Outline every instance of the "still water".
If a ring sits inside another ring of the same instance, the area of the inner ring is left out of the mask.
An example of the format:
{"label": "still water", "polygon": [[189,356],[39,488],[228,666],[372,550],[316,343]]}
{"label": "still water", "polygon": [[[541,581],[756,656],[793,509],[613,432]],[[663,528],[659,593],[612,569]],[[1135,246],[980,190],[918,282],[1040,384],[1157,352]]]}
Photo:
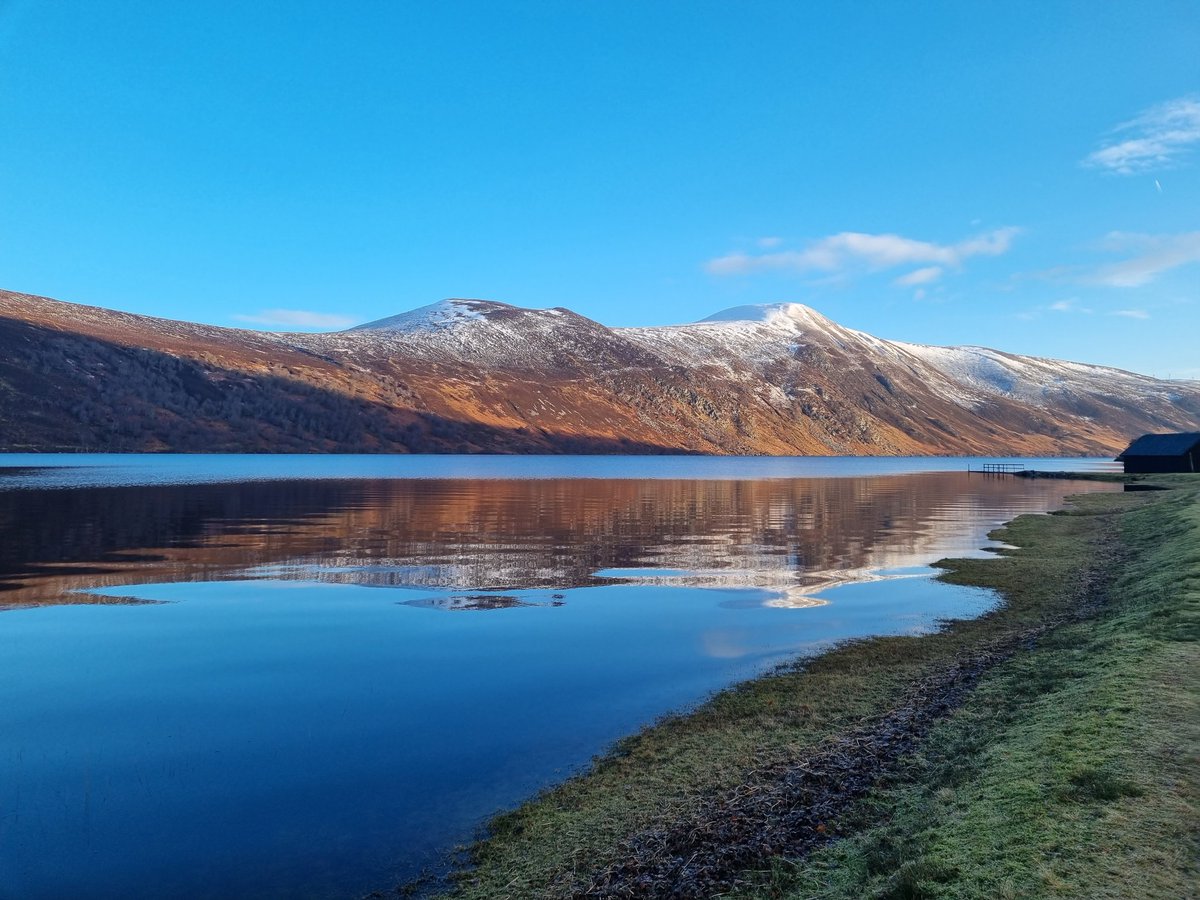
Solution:
{"label": "still water", "polygon": [[[990,529],[1019,513],[1057,508],[1067,494],[1108,485],[966,475],[963,459],[951,471],[913,472],[922,462],[799,460],[440,458],[68,457],[76,467],[41,469],[48,457],[1,457],[0,558],[0,897],[353,897],[393,885],[440,861],[493,813],[572,773],[616,739],[670,711],[685,709],[719,688],[851,636],[925,632],[942,619],[980,614],[995,602],[988,592],[933,583],[927,564],[943,556],[978,554]],[[1069,459],[1042,468],[1081,468],[1090,463]]]}

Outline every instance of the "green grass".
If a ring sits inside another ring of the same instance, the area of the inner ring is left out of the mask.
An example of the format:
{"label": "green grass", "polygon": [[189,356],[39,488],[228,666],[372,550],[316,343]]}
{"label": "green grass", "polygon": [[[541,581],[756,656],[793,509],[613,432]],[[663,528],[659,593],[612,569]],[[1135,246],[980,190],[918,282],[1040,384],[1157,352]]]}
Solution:
{"label": "green grass", "polygon": [[[1116,575],[1107,605],[1092,619],[1060,627],[986,677],[966,706],[935,730],[904,781],[881,788],[859,812],[854,835],[796,864],[779,861],[741,896],[790,898],[1045,897],[1179,898],[1198,895],[1197,755],[1200,750],[1200,508],[1194,486],[1165,494],[1088,497],[1081,511],[1117,510],[1102,563]],[[1052,517],[1030,525],[1033,544],[1009,558],[1018,568],[1004,575],[1005,591],[1038,590],[1023,573],[1043,570],[1042,547],[1061,546],[1060,537],[1077,531]],[[1087,552],[1078,546],[1072,556],[1082,560]]]}
{"label": "green grass", "polygon": [[[460,874],[453,897],[564,897],[578,879],[615,858],[622,838],[684,816],[706,797],[744,782],[755,769],[804,756],[807,749],[897,701],[912,681],[975,648],[1052,622],[1054,628],[985,677],[964,706],[938,726],[892,784],[881,785],[836,828],[847,836],[801,861],[772,860],[737,897],[823,897],[1192,896],[1196,872],[1197,651],[1200,647],[1200,479],[1162,477],[1175,491],[1083,495],[1066,514],[1020,517],[993,536],[1019,548],[985,560],[947,561],[947,581],[996,587],[1008,601],[994,612],[924,637],[881,638],[851,643],[814,660],[723,692],[691,715],[670,718],[619,744],[584,774],[494,821],[490,838],[470,849],[476,867]],[[1106,600],[1081,621],[1075,610]]]}

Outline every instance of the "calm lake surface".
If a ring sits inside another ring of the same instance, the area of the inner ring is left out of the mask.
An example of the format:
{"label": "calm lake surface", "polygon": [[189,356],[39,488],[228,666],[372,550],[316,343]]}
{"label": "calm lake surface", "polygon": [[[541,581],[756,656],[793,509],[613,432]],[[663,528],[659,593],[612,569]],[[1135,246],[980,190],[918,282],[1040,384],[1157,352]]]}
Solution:
{"label": "calm lake surface", "polygon": [[[391,886],[438,862],[493,814],[578,770],[619,737],[734,682],[851,636],[926,632],[944,618],[977,615],[996,602],[991,593],[934,583],[929,563],[944,556],[978,555],[989,530],[1017,514],[1058,508],[1070,492],[1119,489],[1099,483],[968,476],[966,460],[465,457],[0,456],[0,897],[354,897]],[[1103,461],[1070,459],[1031,462],[1042,469],[1101,468]]]}

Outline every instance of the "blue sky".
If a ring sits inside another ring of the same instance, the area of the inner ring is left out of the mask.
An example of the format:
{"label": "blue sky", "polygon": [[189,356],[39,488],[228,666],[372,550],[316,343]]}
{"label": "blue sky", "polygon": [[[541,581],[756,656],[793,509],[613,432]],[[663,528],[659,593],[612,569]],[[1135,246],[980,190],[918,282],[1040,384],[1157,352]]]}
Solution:
{"label": "blue sky", "polygon": [[632,2],[306,2],[0,0],[0,287],[136,312],[241,327],[326,329],[378,318],[448,297],[483,297],[531,307],[565,306],[613,326],[685,322],[740,304],[797,301],[878,336],[943,344],[964,343],[1114,365],[1163,376],[1200,378],[1200,4],[1185,2]]}

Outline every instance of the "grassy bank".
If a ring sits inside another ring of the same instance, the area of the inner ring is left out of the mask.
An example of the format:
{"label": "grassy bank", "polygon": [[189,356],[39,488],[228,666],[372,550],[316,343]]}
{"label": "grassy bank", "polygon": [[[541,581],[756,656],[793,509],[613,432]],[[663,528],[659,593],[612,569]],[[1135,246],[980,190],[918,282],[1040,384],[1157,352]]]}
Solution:
{"label": "grassy bank", "polygon": [[935,635],[857,641],[802,665],[727,690],[691,715],[671,718],[623,742],[585,774],[493,822],[492,837],[471,849],[476,866],[458,879],[454,897],[660,896],[813,897],[1195,896],[1197,855],[1197,751],[1200,746],[1200,478],[1162,477],[1172,491],[1084,495],[1065,514],[1021,517],[994,535],[1017,549],[991,559],[947,561],[947,580],[998,588],[1007,602],[983,618],[955,623]]}

